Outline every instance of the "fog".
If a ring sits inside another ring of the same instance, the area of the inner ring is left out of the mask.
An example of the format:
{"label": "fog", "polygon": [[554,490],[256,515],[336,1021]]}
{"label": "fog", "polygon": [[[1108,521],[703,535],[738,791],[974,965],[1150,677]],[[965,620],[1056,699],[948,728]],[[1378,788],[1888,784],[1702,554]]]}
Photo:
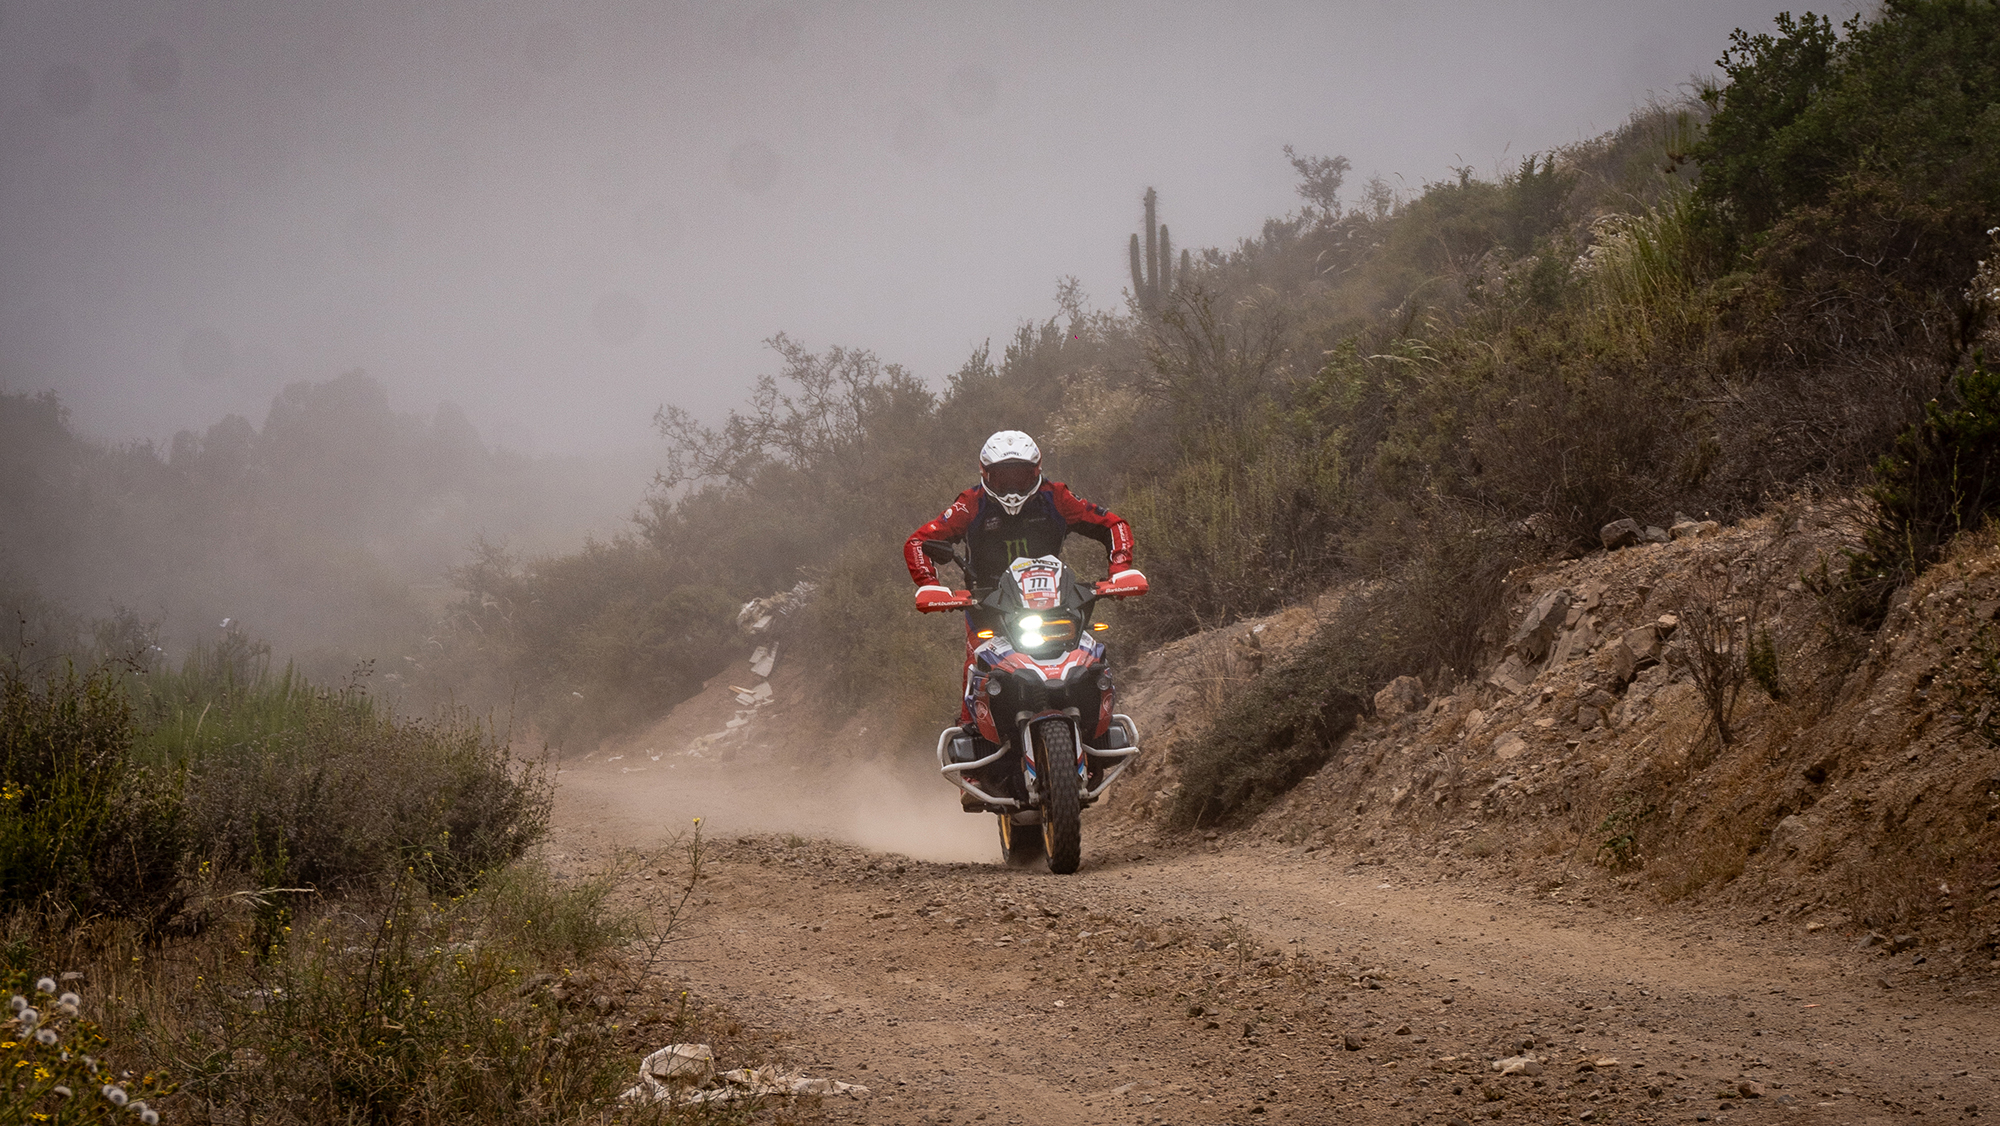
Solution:
{"label": "fog", "polygon": [[497,0],[9,0],[0,7],[0,391],[57,391],[80,431],[104,440],[159,440],[235,413],[260,420],[284,385],[364,368],[407,413],[455,402],[485,441],[532,453],[644,452],[653,409],[669,401],[713,417],[773,364],[759,342],[782,329],[808,344],[865,346],[934,380],[1021,318],[1048,316],[1058,279],[1074,274],[1099,308],[1122,304],[1126,239],[1150,184],[1180,246],[1228,245],[1297,204],[1281,146],[1351,159],[1350,186],[1375,173],[1411,190],[1462,165],[1488,176],[1524,155],[1611,129],[1636,106],[1710,72],[1732,27],[1766,28],[1787,0],[1274,3],[1257,5],[504,3]]}

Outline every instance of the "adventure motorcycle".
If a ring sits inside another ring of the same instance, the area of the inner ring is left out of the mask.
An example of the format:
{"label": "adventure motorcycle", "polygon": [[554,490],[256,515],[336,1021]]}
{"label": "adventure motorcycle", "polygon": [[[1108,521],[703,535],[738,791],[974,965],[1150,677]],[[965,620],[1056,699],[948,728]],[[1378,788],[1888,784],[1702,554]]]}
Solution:
{"label": "adventure motorcycle", "polygon": [[[1024,866],[1045,855],[1052,873],[1073,874],[1081,860],[1081,809],[1096,802],[1139,752],[1138,731],[1130,717],[1115,712],[1115,688],[1099,634],[1107,627],[1091,620],[1093,607],[1101,598],[1144,594],[1144,585],[1081,581],[1055,556],[1015,559],[993,591],[977,598],[965,590],[926,606],[924,610],[972,609],[979,641],[965,689],[970,702],[972,729],[952,725],[940,732],[936,751],[941,773],[971,799],[962,804],[967,811],[997,814],[1003,858],[1009,866]],[[956,562],[963,574],[967,562],[948,544],[929,540],[923,550],[935,562]]]}

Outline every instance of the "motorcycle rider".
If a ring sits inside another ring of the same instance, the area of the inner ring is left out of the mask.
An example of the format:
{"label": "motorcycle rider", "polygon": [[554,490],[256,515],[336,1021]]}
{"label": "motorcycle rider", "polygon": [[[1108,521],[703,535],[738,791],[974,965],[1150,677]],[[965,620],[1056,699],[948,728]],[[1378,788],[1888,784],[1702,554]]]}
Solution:
{"label": "motorcycle rider", "polygon": [[[1146,591],[1146,578],[1132,566],[1133,542],[1130,526],[1122,517],[1071,492],[1065,484],[1043,479],[1040,450],[1032,438],[1019,430],[1002,430],[990,436],[979,453],[981,482],[963,491],[938,517],[923,525],[906,540],[904,554],[909,573],[918,586],[915,597],[919,611],[954,600],[954,592],[940,583],[936,567],[922,550],[926,541],[954,543],[964,539],[969,569],[966,579],[976,599],[994,590],[1014,559],[1058,554],[1066,537],[1073,532],[1096,540],[1107,548],[1112,580],[1138,594]],[[966,615],[966,641],[959,724],[969,729],[972,724],[970,682],[979,629],[991,627],[983,621],[984,612],[972,608]]]}

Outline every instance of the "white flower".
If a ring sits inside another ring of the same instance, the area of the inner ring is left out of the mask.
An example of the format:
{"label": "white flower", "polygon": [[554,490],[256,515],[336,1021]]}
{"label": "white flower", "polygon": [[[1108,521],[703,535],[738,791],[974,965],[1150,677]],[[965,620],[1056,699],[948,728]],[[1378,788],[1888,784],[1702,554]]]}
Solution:
{"label": "white flower", "polygon": [[140,1121],[147,1126],[157,1126],[160,1120],[158,1113],[150,1109],[146,1109],[140,1113]]}
{"label": "white flower", "polygon": [[17,1013],[28,1007],[28,1001],[24,996],[17,994],[12,996],[9,1003],[12,1010]]}
{"label": "white flower", "polygon": [[58,999],[58,1003],[62,1005],[75,1007],[80,1006],[81,1000],[78,994],[71,992],[65,992]]}
{"label": "white flower", "polygon": [[35,1035],[35,1039],[44,1046],[52,1046],[56,1043],[58,1038],[55,1032],[52,1030],[44,1028],[37,1031]]}
{"label": "white flower", "polygon": [[122,1087],[111,1084],[107,1084],[101,1088],[102,1096],[115,1105],[121,1107],[125,1106],[129,1099],[127,1092]]}
{"label": "white flower", "polygon": [[24,1007],[17,1012],[17,1019],[25,1029],[31,1029],[40,1023],[41,1015],[38,1010],[32,1007]]}
{"label": "white flower", "polygon": [[72,1097],[73,1093],[69,1087],[63,1085],[59,1085],[52,1088],[52,1092],[65,1098]]}
{"label": "white flower", "polygon": [[48,994],[53,994],[57,988],[57,984],[54,978],[48,977],[44,977],[38,980],[36,987],[38,992]]}

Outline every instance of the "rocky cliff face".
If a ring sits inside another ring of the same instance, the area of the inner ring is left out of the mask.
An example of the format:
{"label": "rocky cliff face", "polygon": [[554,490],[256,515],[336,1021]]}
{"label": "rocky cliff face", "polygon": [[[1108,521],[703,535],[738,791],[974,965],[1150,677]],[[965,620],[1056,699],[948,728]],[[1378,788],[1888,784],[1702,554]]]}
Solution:
{"label": "rocky cliff face", "polygon": [[[1880,948],[1951,954],[1964,969],[2000,968],[2000,733],[1994,705],[2000,670],[2000,535],[1972,537],[1901,596],[1873,635],[1842,624],[1815,590],[1814,576],[1843,565],[1840,547],[1851,540],[1839,505],[1801,503],[1779,514],[1729,528],[1689,520],[1665,543],[1643,536],[1617,549],[1516,573],[1480,674],[1434,692],[1409,677],[1388,686],[1328,764],[1247,830],[1307,850],[1329,846],[1432,862],[1447,879],[1474,862],[1484,877],[1529,882],[1549,892],[1608,883],[1658,901],[1698,903],[1772,925],[1844,929]],[[1319,604],[1183,641],[1154,654],[1136,670],[1130,707],[1149,726],[1150,761],[1113,807],[1134,830],[1154,817],[1175,781],[1168,749],[1197,734],[1222,699],[1308,635],[1339,593]]]}

